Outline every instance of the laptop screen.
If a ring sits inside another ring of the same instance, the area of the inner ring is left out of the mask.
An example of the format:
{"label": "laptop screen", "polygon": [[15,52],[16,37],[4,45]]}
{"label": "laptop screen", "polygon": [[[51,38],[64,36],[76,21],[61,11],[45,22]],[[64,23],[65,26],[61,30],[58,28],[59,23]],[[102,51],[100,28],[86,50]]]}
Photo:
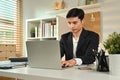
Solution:
{"label": "laptop screen", "polygon": [[46,40],[42,41],[27,41],[26,43],[27,49],[28,59],[28,63],[30,67],[38,68],[53,69],[61,69],[61,61],[60,50],[59,41],[55,40]]}

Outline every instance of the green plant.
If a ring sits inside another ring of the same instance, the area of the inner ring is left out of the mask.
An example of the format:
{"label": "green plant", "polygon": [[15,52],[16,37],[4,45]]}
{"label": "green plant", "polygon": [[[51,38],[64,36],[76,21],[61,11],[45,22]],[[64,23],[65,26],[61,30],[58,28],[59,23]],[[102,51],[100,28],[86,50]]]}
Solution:
{"label": "green plant", "polygon": [[32,27],[30,32],[31,36],[31,37],[35,37],[35,29],[36,28]]}
{"label": "green plant", "polygon": [[109,54],[120,54],[120,33],[114,32],[108,36],[108,38],[104,43],[105,49],[107,49]]}

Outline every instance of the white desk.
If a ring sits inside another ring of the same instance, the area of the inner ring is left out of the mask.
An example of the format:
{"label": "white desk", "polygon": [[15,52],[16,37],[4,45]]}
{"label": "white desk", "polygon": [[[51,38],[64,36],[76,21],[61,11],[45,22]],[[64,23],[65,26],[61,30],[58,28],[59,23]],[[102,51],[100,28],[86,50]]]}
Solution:
{"label": "white desk", "polygon": [[31,68],[25,67],[27,68],[19,68],[15,69],[3,70],[0,69],[0,76],[10,77],[22,79],[29,80],[120,80],[120,77],[110,75],[109,73],[103,72],[98,72],[94,70],[80,70],[75,67],[71,68],[69,68],[61,70],[57,70],[45,69],[41,69]]}

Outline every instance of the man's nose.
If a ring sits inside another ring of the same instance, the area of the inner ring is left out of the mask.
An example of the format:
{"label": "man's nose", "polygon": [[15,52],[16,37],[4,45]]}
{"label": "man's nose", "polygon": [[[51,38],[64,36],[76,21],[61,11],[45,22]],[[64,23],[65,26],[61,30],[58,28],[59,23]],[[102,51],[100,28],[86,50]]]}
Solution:
{"label": "man's nose", "polygon": [[71,28],[75,27],[74,26],[74,24],[70,24]]}

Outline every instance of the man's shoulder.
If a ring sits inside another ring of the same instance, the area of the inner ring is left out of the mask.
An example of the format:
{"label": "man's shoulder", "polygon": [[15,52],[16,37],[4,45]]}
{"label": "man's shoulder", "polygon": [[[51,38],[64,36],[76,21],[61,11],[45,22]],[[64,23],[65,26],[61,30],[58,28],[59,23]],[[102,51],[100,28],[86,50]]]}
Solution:
{"label": "man's shoulder", "polygon": [[71,32],[67,32],[67,33],[62,34],[62,37],[67,37],[73,34]]}
{"label": "man's shoulder", "polygon": [[86,30],[87,34],[90,35],[94,35],[98,36],[98,33],[94,32],[95,31]]}

